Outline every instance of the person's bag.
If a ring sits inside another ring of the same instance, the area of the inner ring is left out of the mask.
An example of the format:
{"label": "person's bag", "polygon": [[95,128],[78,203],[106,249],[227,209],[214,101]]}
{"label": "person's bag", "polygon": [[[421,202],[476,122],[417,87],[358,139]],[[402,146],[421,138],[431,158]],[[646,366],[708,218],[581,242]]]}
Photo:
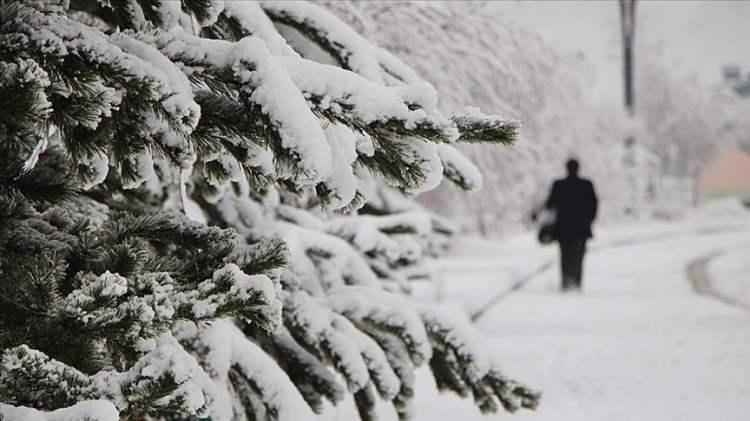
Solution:
{"label": "person's bag", "polygon": [[543,224],[540,228],[538,234],[538,240],[541,244],[546,245],[553,243],[555,241],[554,230],[554,224]]}
{"label": "person's bag", "polygon": [[538,221],[539,221],[539,226],[538,233],[537,237],[540,244],[545,245],[551,244],[556,240],[555,235],[555,227],[556,217],[555,212],[546,209],[541,211]]}

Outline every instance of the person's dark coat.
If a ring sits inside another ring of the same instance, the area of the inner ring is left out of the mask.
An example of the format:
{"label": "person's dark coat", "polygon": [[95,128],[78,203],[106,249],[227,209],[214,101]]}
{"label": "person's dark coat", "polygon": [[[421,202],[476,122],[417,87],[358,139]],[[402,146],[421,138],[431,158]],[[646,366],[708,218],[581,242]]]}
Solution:
{"label": "person's dark coat", "polygon": [[591,225],[596,216],[598,203],[592,182],[575,176],[569,176],[563,179],[556,180],[553,185],[548,199],[545,204],[546,208],[556,210],[556,219],[554,234],[558,240],[578,240],[587,239],[592,237]]}

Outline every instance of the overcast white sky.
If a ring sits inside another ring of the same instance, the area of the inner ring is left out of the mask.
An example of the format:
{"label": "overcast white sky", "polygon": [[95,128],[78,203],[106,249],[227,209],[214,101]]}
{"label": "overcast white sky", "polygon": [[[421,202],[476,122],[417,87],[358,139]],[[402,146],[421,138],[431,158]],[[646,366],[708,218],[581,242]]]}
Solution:
{"label": "overcast white sky", "polygon": [[[750,1],[740,0],[716,0],[696,1],[674,0],[641,0],[637,2],[636,36],[650,44],[661,43],[667,62],[674,65],[675,71],[697,75],[700,81],[706,84],[715,84],[721,81],[721,67],[725,64],[732,63],[741,65],[745,73],[750,72]],[[619,7],[617,0],[506,0],[494,2],[492,6],[518,23],[537,31],[549,42],[563,51],[583,51],[598,70],[596,89],[600,95],[621,95],[621,77]]]}

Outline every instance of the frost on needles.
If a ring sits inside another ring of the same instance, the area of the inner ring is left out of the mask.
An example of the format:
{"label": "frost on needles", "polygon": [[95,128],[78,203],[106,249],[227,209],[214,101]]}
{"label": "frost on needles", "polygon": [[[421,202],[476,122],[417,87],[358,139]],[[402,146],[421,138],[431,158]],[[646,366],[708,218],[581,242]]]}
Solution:
{"label": "frost on needles", "polygon": [[[0,1],[0,403],[0,418],[39,420],[84,419],[99,421],[121,419],[305,420],[352,395],[362,420],[375,419],[378,400],[390,402],[403,420],[411,417],[415,368],[427,364],[440,388],[473,398],[483,412],[536,407],[540,394],[504,376],[472,327],[462,318],[408,297],[410,280],[430,275],[425,263],[441,251],[452,228],[405,197],[435,187],[444,176],[466,190],[480,187],[481,174],[453,145],[457,142],[511,143],[516,134],[516,124],[474,110],[458,117],[440,114],[435,90],[389,52],[374,46],[321,7],[305,2],[141,1],[73,1]],[[329,60],[315,59],[325,51]]]}

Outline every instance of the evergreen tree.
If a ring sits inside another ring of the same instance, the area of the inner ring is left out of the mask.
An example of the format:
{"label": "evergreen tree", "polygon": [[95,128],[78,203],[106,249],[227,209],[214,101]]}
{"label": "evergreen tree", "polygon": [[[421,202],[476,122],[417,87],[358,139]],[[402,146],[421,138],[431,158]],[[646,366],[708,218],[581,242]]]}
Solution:
{"label": "evergreen tree", "polygon": [[434,89],[391,54],[371,44],[320,7],[304,2],[233,2],[217,0],[0,1],[0,403],[0,419],[120,419],[303,420],[352,394],[362,420],[374,419],[377,399],[391,402],[402,419],[410,418],[415,368],[428,363],[439,388],[472,397],[484,412],[536,407],[539,394],[504,376],[469,324],[432,305],[414,302],[403,292],[451,229],[403,197],[434,188],[444,176],[466,189],[477,189],[482,181],[475,167],[451,145],[456,142],[511,143],[517,125],[476,111],[450,117],[440,114]]}

